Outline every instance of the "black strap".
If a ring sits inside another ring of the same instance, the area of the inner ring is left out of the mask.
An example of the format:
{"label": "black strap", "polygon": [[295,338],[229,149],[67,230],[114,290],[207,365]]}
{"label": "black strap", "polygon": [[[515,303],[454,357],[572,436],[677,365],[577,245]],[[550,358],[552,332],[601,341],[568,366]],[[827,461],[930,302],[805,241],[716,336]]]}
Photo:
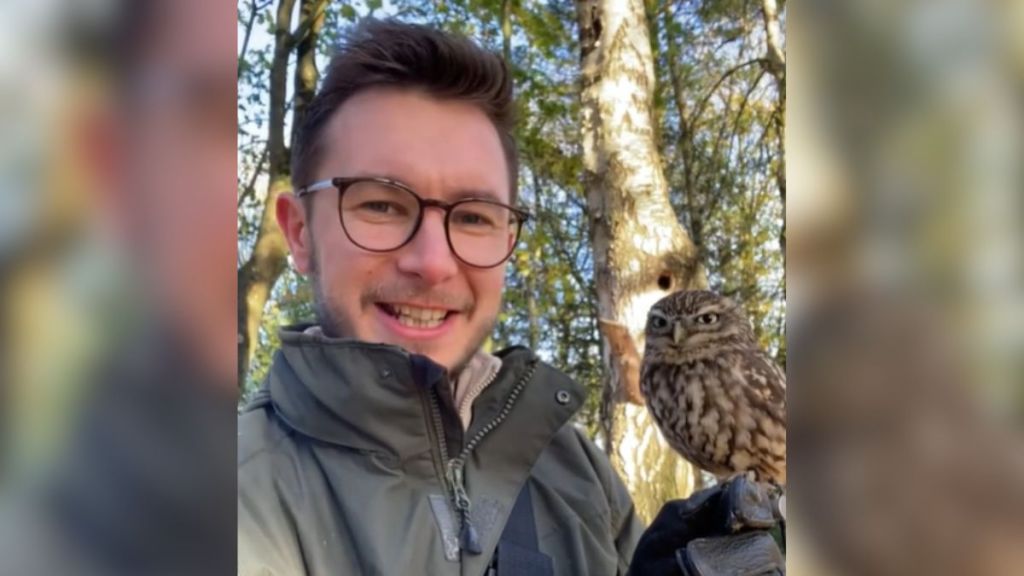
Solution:
{"label": "black strap", "polygon": [[552,559],[539,550],[538,538],[532,503],[530,488],[528,482],[520,491],[500,538],[496,555],[496,560],[491,562],[498,576],[552,576],[554,572]]}

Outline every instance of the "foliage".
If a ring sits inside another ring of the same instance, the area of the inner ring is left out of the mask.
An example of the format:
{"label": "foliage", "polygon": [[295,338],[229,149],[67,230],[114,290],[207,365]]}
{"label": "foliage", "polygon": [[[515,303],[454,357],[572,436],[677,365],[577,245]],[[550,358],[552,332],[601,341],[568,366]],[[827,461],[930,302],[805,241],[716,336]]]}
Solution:
{"label": "foliage", "polygon": [[[785,213],[776,173],[782,169],[779,132],[783,115],[778,86],[758,61],[765,51],[759,4],[745,0],[660,0],[648,2],[657,77],[655,111],[662,155],[676,213],[700,249],[712,288],[740,299],[749,311],[760,339],[784,361],[785,282],[780,241]],[[582,193],[578,114],[579,66],[575,5],[567,0],[437,0],[433,2],[368,0],[329,2],[317,59],[324,62],[345,28],[364,15],[395,16],[469,34],[491,49],[501,53],[507,44],[519,102],[518,140],[521,148],[520,203],[535,214],[510,265],[503,311],[492,338],[494,348],[525,344],[590,388],[589,401],[579,420],[595,436],[602,375],[587,214]],[[240,38],[255,6],[259,10],[250,42],[239,63],[239,262],[251,251],[262,208],[260,173],[264,169],[268,70],[273,50],[272,26],[276,8],[271,3],[239,0]],[[257,387],[271,361],[278,327],[312,318],[309,282],[289,269],[276,284],[261,325],[259,344],[246,390]]]}

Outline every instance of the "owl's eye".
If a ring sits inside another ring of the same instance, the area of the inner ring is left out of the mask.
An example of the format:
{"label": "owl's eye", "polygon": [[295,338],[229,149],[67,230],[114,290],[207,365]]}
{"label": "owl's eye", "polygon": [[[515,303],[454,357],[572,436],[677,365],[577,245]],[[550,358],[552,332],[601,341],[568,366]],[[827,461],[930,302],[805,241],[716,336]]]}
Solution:
{"label": "owl's eye", "polygon": [[697,324],[708,325],[716,323],[718,320],[718,315],[715,313],[706,313],[697,317]]}
{"label": "owl's eye", "polygon": [[656,329],[665,329],[668,325],[668,320],[662,316],[655,315],[650,317],[650,326]]}

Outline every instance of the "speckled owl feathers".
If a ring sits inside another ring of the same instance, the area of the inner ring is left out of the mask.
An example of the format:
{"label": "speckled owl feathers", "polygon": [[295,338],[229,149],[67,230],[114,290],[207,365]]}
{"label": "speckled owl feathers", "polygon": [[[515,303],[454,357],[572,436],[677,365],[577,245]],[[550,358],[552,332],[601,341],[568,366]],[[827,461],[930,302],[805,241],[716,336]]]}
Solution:
{"label": "speckled owl feathers", "polygon": [[684,291],[667,296],[652,307],[645,330],[645,350],[641,373],[641,391],[656,422],[670,445],[692,463],[720,477],[752,472],[759,481],[768,481],[783,486],[786,481],[786,425],[785,374],[757,344],[750,324],[741,308],[730,300],[707,291]]}

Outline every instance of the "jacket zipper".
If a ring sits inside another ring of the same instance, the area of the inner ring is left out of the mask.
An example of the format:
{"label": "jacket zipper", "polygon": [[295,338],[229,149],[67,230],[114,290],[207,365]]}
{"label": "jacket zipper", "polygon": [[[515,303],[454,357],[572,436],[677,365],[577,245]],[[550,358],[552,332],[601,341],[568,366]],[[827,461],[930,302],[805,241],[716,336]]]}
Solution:
{"label": "jacket zipper", "polygon": [[[434,388],[430,390],[429,399],[433,425],[438,439],[441,458],[446,468],[444,482],[460,519],[459,546],[471,555],[478,555],[482,553],[478,532],[471,519],[470,514],[472,504],[466,491],[464,474],[466,459],[479,443],[508,417],[516,401],[535,371],[537,361],[533,358],[528,364],[526,372],[515,384],[498,415],[474,435],[455,458],[449,458],[437,390]],[[492,382],[497,374],[491,377]]]}

